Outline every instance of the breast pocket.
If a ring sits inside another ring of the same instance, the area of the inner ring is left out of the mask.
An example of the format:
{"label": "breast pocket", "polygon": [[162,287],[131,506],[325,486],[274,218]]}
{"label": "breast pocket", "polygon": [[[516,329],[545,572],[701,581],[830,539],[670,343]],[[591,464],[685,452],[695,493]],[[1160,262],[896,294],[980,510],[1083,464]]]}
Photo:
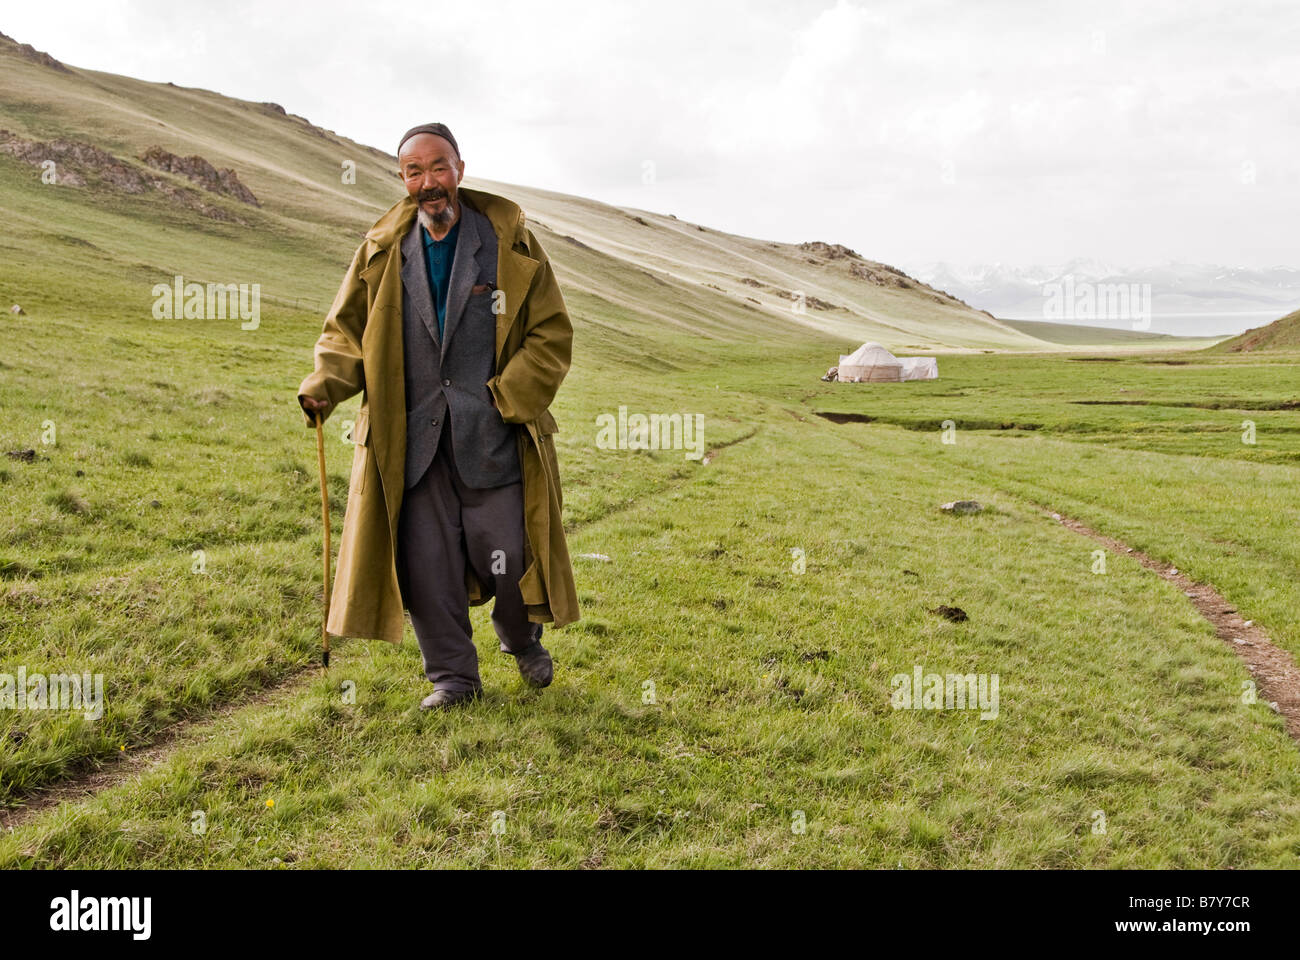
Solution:
{"label": "breast pocket", "polygon": [[503,294],[499,292],[494,283],[485,281],[477,284],[472,288],[469,301],[469,305],[476,313],[485,315],[494,321],[499,311],[497,307],[498,299],[503,298]]}

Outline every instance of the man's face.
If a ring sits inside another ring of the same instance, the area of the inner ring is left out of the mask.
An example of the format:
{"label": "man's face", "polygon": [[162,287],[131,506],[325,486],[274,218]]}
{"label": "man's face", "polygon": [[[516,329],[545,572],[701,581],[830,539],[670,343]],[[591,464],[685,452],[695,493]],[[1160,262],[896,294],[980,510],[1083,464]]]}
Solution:
{"label": "man's face", "polygon": [[419,205],[421,211],[434,223],[449,225],[456,219],[456,193],[464,171],[464,165],[449,142],[442,137],[427,132],[410,137],[402,146],[399,156],[399,170],[409,194]]}

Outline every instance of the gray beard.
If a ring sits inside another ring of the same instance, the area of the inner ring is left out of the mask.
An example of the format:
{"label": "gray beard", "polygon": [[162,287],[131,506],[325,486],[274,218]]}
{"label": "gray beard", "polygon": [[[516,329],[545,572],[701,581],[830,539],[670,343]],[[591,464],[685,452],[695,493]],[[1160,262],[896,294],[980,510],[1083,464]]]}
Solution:
{"label": "gray beard", "polygon": [[432,235],[436,233],[442,233],[449,228],[456,215],[451,203],[447,203],[438,214],[431,216],[421,206],[418,210],[418,221],[422,227]]}

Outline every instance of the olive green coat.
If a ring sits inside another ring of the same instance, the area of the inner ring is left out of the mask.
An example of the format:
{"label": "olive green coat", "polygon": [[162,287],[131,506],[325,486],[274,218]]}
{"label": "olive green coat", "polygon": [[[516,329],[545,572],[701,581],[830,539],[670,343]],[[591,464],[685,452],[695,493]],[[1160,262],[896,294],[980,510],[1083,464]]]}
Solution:
{"label": "olive green coat", "polygon": [[[298,395],[331,402],[330,411],[361,390],[366,391],[352,437],[356,445],[327,629],[336,636],[402,640],[404,618],[395,565],[395,546],[403,495],[406,421],[400,242],[415,220],[417,206],[409,197],[390,208],[365,235],[329,311],[315,349],[315,371],[302,382]],[[489,218],[498,239],[498,288],[504,295],[497,318],[495,375],[487,383],[504,422],[516,424],[523,486],[526,553],[520,588],[531,620],[562,626],[580,618],[575,583],[561,518],[562,492],[552,436],[558,428],[548,409],[570,366],[572,327],[553,269],[516,203],[491,193],[460,187],[457,197]],[[471,605],[484,604],[490,595],[471,570],[466,577]]]}

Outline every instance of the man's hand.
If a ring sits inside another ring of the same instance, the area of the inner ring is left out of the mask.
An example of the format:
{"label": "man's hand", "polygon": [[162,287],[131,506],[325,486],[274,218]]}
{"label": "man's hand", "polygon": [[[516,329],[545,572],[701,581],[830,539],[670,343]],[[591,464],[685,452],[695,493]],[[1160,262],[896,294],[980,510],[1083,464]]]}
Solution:
{"label": "man's hand", "polygon": [[319,412],[323,421],[326,417],[331,406],[328,400],[318,400],[301,394],[298,399],[307,418],[306,425],[310,428],[315,426],[315,413]]}

